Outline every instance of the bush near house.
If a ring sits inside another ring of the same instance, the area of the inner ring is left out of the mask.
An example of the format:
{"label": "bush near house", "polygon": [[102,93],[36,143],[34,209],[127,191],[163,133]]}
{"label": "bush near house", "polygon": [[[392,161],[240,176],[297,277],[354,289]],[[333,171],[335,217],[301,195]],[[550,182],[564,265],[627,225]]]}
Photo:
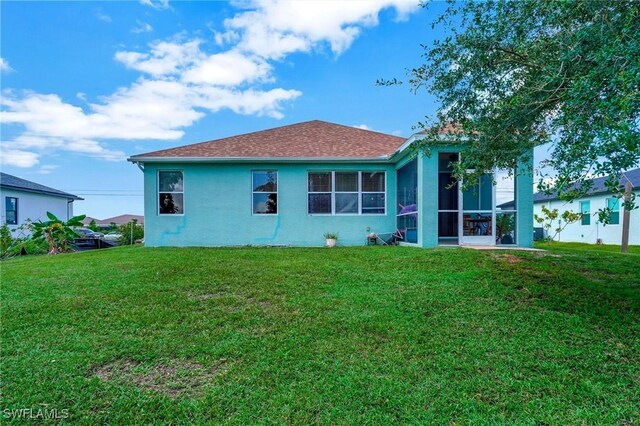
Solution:
{"label": "bush near house", "polygon": [[253,424],[257,423],[324,424],[637,424],[640,417],[640,249],[626,255],[599,250],[592,252],[552,242],[547,252],[476,251],[467,249],[422,250],[405,247],[375,247],[286,249],[242,248],[233,249],[121,247],[102,251],[10,259],[2,264],[2,408],[41,407],[68,409],[70,424]]}
{"label": "bush near house", "polygon": [[122,236],[118,241],[120,245],[128,245],[133,244],[140,241],[144,239],[144,226],[138,224],[136,218],[125,224],[114,227],[116,232]]}
{"label": "bush near house", "polygon": [[47,254],[48,249],[48,245],[46,241],[32,238],[30,234],[33,230],[31,221],[27,221],[13,231],[5,224],[0,227],[0,259],[21,255]]}

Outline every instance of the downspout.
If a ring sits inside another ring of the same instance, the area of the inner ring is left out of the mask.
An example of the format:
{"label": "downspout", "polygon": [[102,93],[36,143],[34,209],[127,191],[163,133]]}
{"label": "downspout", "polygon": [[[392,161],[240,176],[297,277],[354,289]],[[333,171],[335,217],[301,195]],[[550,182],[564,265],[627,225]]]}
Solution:
{"label": "downspout", "polygon": [[68,199],[67,204],[67,209],[66,213],[67,217],[66,220],[67,222],[70,218],[70,207],[74,201],[74,199]]}

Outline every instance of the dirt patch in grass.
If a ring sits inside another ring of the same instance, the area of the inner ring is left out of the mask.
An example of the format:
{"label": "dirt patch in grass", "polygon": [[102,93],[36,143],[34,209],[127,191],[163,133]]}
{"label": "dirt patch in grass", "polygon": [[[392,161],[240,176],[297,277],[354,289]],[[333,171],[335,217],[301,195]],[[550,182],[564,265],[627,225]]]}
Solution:
{"label": "dirt patch in grass", "polygon": [[521,264],[524,260],[524,259],[518,256],[511,254],[508,253],[498,254],[495,253],[491,255],[495,259],[497,259],[505,262],[511,265]]}
{"label": "dirt patch in grass", "polygon": [[151,365],[129,360],[118,360],[92,368],[92,374],[101,380],[113,382],[123,385],[132,385],[147,390],[166,395],[172,398],[183,396],[196,397],[201,396],[205,388],[213,383],[216,377],[223,373],[226,369],[226,359],[221,359],[212,366],[205,366],[196,362],[174,360],[166,364],[155,364]]}
{"label": "dirt patch in grass", "polygon": [[259,300],[253,297],[247,297],[245,301],[251,304],[257,304],[260,308],[265,309],[271,307],[272,303],[270,301],[266,300]]}
{"label": "dirt patch in grass", "polygon": [[222,293],[206,293],[202,294],[189,294],[189,297],[193,299],[203,300],[212,299],[217,299],[222,297],[226,294]]}

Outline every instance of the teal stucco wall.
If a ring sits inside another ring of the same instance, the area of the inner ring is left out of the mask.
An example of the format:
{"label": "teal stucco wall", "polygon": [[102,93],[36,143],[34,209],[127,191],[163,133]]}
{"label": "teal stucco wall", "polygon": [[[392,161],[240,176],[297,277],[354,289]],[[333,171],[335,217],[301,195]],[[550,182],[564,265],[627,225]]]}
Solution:
{"label": "teal stucco wall", "polygon": [[[323,233],[328,232],[338,232],[340,245],[365,245],[367,228],[376,233],[391,232],[395,231],[395,167],[390,164],[274,164],[224,163],[200,164],[192,163],[170,164],[146,163],[144,167],[145,205],[145,246],[216,246],[261,245],[320,246],[325,244]],[[309,215],[307,211],[307,171],[332,171],[334,170],[385,171],[387,176],[386,213],[382,215]],[[158,215],[157,170],[182,170],[184,174],[184,215]],[[278,170],[278,215],[253,215],[252,210],[252,170]]]}
{"label": "teal stucco wall", "polygon": [[[222,246],[257,245],[323,246],[325,232],[338,232],[340,245],[364,245],[367,232],[382,233],[393,232],[396,228],[397,199],[396,194],[396,170],[409,159],[405,156],[395,160],[397,164],[345,163],[326,164],[260,163],[145,163],[144,169],[145,217],[145,246]],[[307,211],[307,172],[312,171],[386,171],[386,213],[382,215],[310,215]],[[438,152],[461,152],[461,145],[435,147],[430,155],[419,154],[417,163],[418,183],[418,247],[434,247],[438,245]],[[533,246],[533,183],[531,160],[520,163],[516,182],[517,224],[517,246],[528,247]],[[158,215],[157,170],[182,170],[184,174],[184,215]],[[252,170],[278,170],[278,215],[253,215],[252,210]]]}
{"label": "teal stucco wall", "polygon": [[533,200],[533,154],[532,152],[529,159],[519,162],[516,183],[517,226],[516,230],[517,240],[517,245],[523,247],[533,247],[533,209],[534,205]]}
{"label": "teal stucco wall", "polygon": [[[433,147],[428,155],[422,153],[418,154],[418,180],[419,184],[418,193],[419,214],[418,219],[418,247],[438,247],[438,187],[439,183],[438,168],[438,157],[440,153],[453,153],[457,152],[463,155],[464,147],[459,145],[454,145]],[[517,206],[516,223],[517,246],[524,247],[533,247],[533,229],[531,225],[533,221],[533,181],[531,156],[528,160],[519,162],[516,178],[516,202]],[[397,168],[408,158],[404,157],[398,164]]]}

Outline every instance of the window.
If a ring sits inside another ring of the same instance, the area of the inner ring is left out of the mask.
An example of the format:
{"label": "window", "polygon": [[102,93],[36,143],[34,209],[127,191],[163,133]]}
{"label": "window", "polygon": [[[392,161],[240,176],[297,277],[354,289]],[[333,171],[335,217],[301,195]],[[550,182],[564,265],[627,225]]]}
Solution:
{"label": "window", "polygon": [[158,171],[158,188],[159,214],[163,215],[184,214],[184,190],[183,171]]}
{"label": "window", "polygon": [[385,172],[361,172],[362,182],[362,214],[385,214]]}
{"label": "window", "polygon": [[335,188],[336,214],[345,214],[349,213],[354,214],[358,214],[358,172],[335,172]]}
{"label": "window", "polygon": [[324,172],[322,173],[308,173],[308,212],[311,214],[332,214],[332,172]]}
{"label": "window", "polygon": [[332,171],[334,172],[308,172],[308,214],[385,214],[385,191],[386,177],[385,172]]}
{"label": "window", "polygon": [[609,224],[615,225],[619,224],[620,217],[619,208],[619,199],[617,198],[610,198],[606,199],[607,203],[607,208],[611,210],[610,218],[609,219]]}
{"label": "window", "polygon": [[590,201],[581,201],[580,204],[580,210],[582,215],[581,220],[581,225],[590,225]]}
{"label": "window", "polygon": [[5,197],[5,209],[6,225],[17,225],[18,221],[18,198],[12,197]]}
{"label": "window", "polygon": [[278,179],[277,171],[252,171],[253,213],[256,214],[277,214],[277,177]]}

